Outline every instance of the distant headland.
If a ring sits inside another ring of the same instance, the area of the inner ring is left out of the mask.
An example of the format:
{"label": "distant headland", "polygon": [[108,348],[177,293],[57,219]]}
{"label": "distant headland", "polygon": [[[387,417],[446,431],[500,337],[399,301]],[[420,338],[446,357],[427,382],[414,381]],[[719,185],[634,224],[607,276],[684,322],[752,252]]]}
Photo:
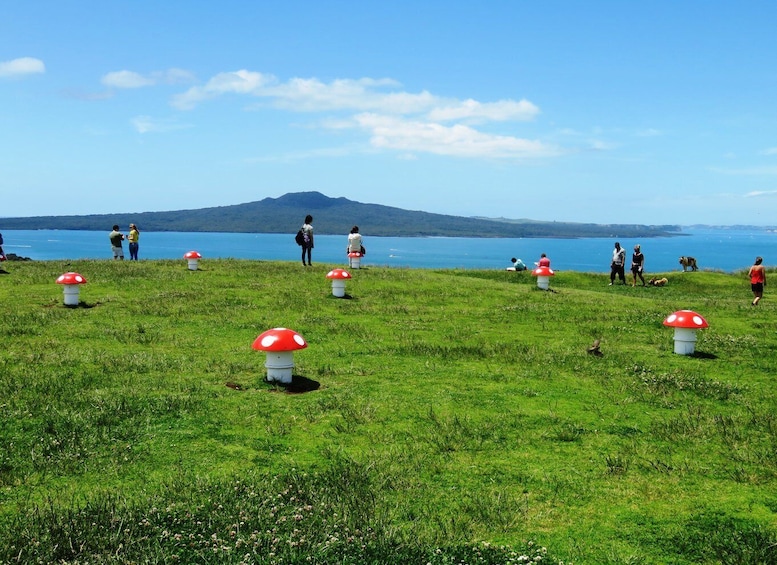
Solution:
{"label": "distant headland", "polygon": [[295,233],[307,213],[313,215],[316,234],[346,234],[354,224],[369,230],[370,236],[419,237],[548,238],[575,238],[608,237],[632,238],[663,237],[681,235],[681,227],[676,225],[602,224],[539,221],[524,219],[465,217],[406,210],[394,207],[356,202],[345,198],[332,198],[318,192],[299,192],[242,204],[189,210],[72,216],[45,216],[18,218],[0,218],[0,229],[13,230],[32,230],[43,229],[105,231],[115,224],[126,226],[131,222],[135,223],[144,231],[258,233]]}

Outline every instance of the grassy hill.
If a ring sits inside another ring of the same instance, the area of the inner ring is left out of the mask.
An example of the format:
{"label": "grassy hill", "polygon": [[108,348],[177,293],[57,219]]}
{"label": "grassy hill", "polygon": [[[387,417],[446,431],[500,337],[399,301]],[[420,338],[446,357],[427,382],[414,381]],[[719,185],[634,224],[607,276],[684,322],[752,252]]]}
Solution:
{"label": "grassy hill", "polygon": [[[332,297],[325,264],[305,269],[293,263],[220,260],[202,262],[200,272],[187,271],[184,261],[45,261],[7,265],[0,284],[0,563],[517,563],[534,562],[612,564],[777,563],[777,404],[773,379],[777,371],[777,308],[769,291],[759,307],[751,307],[749,286],[742,274],[672,272],[665,288],[607,286],[608,276],[564,271],[551,279],[551,292],[539,291],[529,273],[373,268],[354,271],[343,300]],[[310,345],[296,354],[292,389],[265,382],[265,354],[250,347],[257,334],[275,326],[293,327]],[[700,333],[693,357],[673,354],[672,330],[662,325],[665,316],[683,307],[698,311],[711,325]],[[56,277],[69,269],[85,276],[79,308],[65,308]],[[586,352],[600,338],[602,357]]]}
{"label": "grassy hill", "polygon": [[191,210],[75,216],[60,216],[21,218],[4,218],[0,220],[3,229],[56,229],[104,231],[114,224],[124,227],[133,221],[144,231],[276,233],[295,233],[308,213],[313,215],[317,234],[346,234],[354,224],[367,228],[372,236],[384,236],[535,237],[651,237],[671,235],[681,230],[678,226],[609,225],[555,222],[519,221],[505,221],[444,215],[352,201],[345,198],[331,198],[317,192],[303,192],[237,205]]}

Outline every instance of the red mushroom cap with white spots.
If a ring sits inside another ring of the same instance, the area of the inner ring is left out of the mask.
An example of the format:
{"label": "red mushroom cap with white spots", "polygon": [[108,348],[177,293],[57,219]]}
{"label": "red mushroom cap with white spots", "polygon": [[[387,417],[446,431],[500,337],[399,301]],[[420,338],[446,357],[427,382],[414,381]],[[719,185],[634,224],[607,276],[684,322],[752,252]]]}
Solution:
{"label": "red mushroom cap with white spots", "polygon": [[308,344],[302,336],[293,330],[285,328],[274,328],[264,332],[258,336],[252,344],[252,348],[256,350],[280,352],[278,351],[292,351],[306,348]]}
{"label": "red mushroom cap with white spots", "polygon": [[344,269],[338,268],[339,269],[334,269],[329,272],[326,276],[326,278],[331,279],[351,279],[351,274]]}
{"label": "red mushroom cap with white spots", "polygon": [[536,268],[532,272],[532,276],[554,276],[555,274],[551,268],[546,266],[541,266]]}
{"label": "red mushroom cap with white spots", "polygon": [[56,279],[56,283],[59,284],[71,285],[76,284],[83,284],[87,282],[85,278],[81,275],[77,273],[73,272],[68,272],[61,275]]}
{"label": "red mushroom cap with white spots", "polygon": [[700,329],[707,328],[709,325],[705,319],[699,314],[690,310],[681,310],[673,313],[666,318],[663,323],[665,326],[692,329]]}
{"label": "red mushroom cap with white spots", "polygon": [[358,251],[356,251],[348,253],[348,257],[361,257],[362,255],[362,253]]}
{"label": "red mushroom cap with white spots", "polygon": [[184,256],[185,259],[198,259],[202,257],[200,253],[196,251],[188,251]]}

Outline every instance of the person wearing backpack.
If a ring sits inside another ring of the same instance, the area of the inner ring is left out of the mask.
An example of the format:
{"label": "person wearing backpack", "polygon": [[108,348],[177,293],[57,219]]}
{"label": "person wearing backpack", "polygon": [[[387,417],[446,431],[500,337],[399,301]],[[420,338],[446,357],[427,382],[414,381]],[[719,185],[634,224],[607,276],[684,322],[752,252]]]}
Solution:
{"label": "person wearing backpack", "polygon": [[307,215],[301,228],[301,231],[303,235],[302,254],[302,264],[306,266],[306,253],[307,255],[307,266],[312,266],[311,259],[311,251],[314,246],[313,226],[312,225],[313,218],[311,215]]}

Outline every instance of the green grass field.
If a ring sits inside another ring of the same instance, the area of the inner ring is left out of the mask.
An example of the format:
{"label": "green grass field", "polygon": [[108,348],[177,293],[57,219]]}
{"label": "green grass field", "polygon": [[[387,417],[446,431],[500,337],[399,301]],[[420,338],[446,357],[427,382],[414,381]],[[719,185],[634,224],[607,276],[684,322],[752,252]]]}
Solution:
{"label": "green grass field", "polygon": [[[372,267],[354,271],[344,299],[333,298],[325,264],[306,269],[296,263],[214,260],[192,273],[182,261],[101,261],[4,263],[0,292],[0,563],[523,563],[527,562],[612,564],[777,563],[777,303],[768,285],[763,303],[751,308],[749,282],[743,274],[673,272],[665,288],[609,286],[603,274],[557,272],[549,292],[538,290],[530,273],[472,270],[415,270]],[[265,382],[265,354],[250,348],[254,339],[267,328],[294,328],[310,345],[296,354],[293,389]],[[663,326],[664,317],[681,308],[701,313],[711,326],[700,332],[694,356],[674,355],[671,329]],[[85,276],[78,308],[65,307],[57,275],[74,270]],[[601,340],[601,357],[586,351],[595,339]]]}

